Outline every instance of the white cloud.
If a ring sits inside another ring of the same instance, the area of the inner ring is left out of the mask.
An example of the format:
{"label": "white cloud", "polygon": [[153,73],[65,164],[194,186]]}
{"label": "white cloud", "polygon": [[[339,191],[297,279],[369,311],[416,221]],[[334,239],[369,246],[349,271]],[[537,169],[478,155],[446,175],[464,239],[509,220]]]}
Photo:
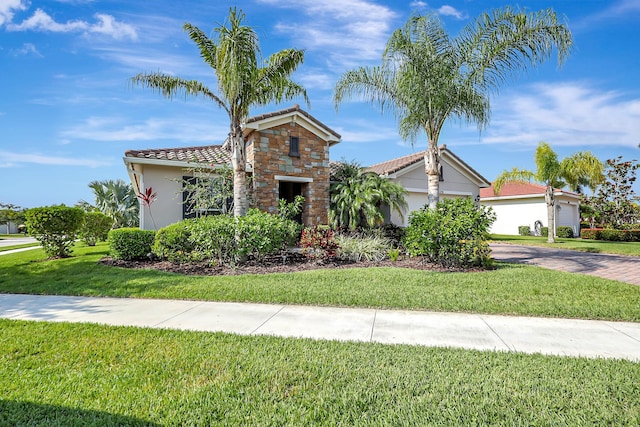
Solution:
{"label": "white cloud", "polygon": [[586,83],[571,82],[559,84],[537,84],[526,87],[524,91],[514,94],[501,96],[493,101],[493,117],[489,128],[480,139],[485,143],[503,143],[535,146],[540,141],[546,141],[553,145],[568,146],[613,146],[636,147],[640,139],[640,98],[629,98],[618,92],[610,91],[601,91]]}
{"label": "white cloud", "polygon": [[440,15],[445,16],[450,16],[455,18],[459,20],[466,19],[467,15],[459,11],[453,7],[448,5],[444,5],[437,9],[437,13]]}
{"label": "white cloud", "polygon": [[16,55],[31,55],[39,57],[43,57],[43,56],[32,43],[24,43],[22,47],[18,49],[13,50],[12,52]]}
{"label": "white cloud", "polygon": [[27,1],[23,2],[22,0],[0,0],[0,26],[11,22],[16,11],[26,10],[28,6]]}
{"label": "white cloud", "polygon": [[109,36],[118,39],[122,39],[127,38],[133,40],[137,40],[137,33],[134,27],[128,24],[116,21],[113,16],[105,14],[96,14],[94,18],[98,21],[92,24],[83,20],[75,20],[62,23],[56,22],[51,16],[41,9],[37,9],[32,16],[26,19],[19,24],[11,24],[7,25],[7,29],[11,31],[25,31],[30,30],[34,31],[55,32],[83,32],[86,34],[100,34]]}
{"label": "white cloud", "polygon": [[15,167],[24,164],[52,165],[55,166],[79,166],[90,167],[92,168],[111,165],[110,163],[102,160],[98,160],[74,157],[62,157],[31,153],[20,153],[4,151],[0,151],[0,156],[3,160],[3,162],[0,166],[2,168]]}
{"label": "white cloud", "polygon": [[426,2],[420,1],[414,1],[410,3],[410,6],[413,8],[420,8],[420,9],[428,7],[428,5]]}
{"label": "white cloud", "polygon": [[112,142],[121,141],[152,141],[156,143],[160,140],[169,140],[173,145],[177,142],[201,144],[221,144],[228,133],[228,123],[222,120],[218,125],[212,124],[211,119],[185,118],[176,117],[168,118],[155,118],[138,121],[133,121],[116,117],[90,117],[80,124],[61,132],[62,138],[66,140],[86,140]]}
{"label": "white cloud", "polygon": [[316,0],[301,0],[294,2],[282,2],[278,0],[258,0],[273,7],[294,9],[301,15],[293,22],[285,19],[277,23],[274,27],[283,34],[295,34],[295,39],[298,44],[303,43],[301,47],[311,50],[327,50],[327,62],[339,71],[359,65],[364,61],[379,60],[383,49],[392,29],[392,24],[398,17],[397,13],[385,6],[361,0],[328,0],[320,2]]}

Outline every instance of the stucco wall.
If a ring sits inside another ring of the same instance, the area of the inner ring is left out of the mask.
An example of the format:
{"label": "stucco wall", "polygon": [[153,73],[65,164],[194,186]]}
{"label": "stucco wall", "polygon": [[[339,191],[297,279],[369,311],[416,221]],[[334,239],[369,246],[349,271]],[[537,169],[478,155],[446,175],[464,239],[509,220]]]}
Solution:
{"label": "stucco wall", "polygon": [[[427,202],[427,178],[424,168],[424,164],[422,161],[411,167],[407,172],[396,178],[391,178],[391,180],[400,184],[409,192],[405,199],[408,205],[408,209],[405,213],[402,219],[397,212],[392,211],[390,215],[390,222],[397,225],[403,226],[407,226],[410,212],[422,208]],[[474,199],[479,196],[479,187],[470,181],[462,174],[443,159],[441,159],[442,173],[444,180],[440,182],[439,188],[440,192],[440,199],[459,197],[470,197]]]}
{"label": "stucco wall", "polygon": [[[482,205],[492,207],[495,213],[497,218],[489,232],[496,234],[518,235],[518,226],[530,226],[531,230],[534,230],[534,225],[537,220],[541,221],[544,226],[548,226],[548,217],[546,204],[543,195],[535,197],[489,201],[482,200]],[[561,226],[571,226],[576,236],[579,231],[579,208],[577,202],[560,196],[556,197],[556,227]]]}
{"label": "stucco wall", "polygon": [[[140,228],[145,229],[154,229],[154,219],[155,225],[158,229],[168,225],[182,220],[182,187],[181,183],[174,180],[181,180],[183,176],[188,175],[180,168],[151,165],[144,165],[143,170],[142,188],[145,189],[151,187],[158,195],[157,199],[151,204],[151,214],[146,206],[141,205],[140,216]],[[153,221],[150,215],[153,215]]]}

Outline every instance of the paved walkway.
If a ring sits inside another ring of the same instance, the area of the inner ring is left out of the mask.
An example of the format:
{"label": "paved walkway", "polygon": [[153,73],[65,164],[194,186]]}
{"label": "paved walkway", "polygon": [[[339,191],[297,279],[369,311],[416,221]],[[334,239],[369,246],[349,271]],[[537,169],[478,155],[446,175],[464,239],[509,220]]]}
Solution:
{"label": "paved walkway", "polygon": [[595,358],[618,358],[640,362],[640,323],[555,319],[469,314],[301,306],[118,298],[97,298],[0,294],[0,318],[47,321],[88,322],[105,324],[204,331],[218,331],[248,335],[267,335],[394,344],[405,344],[499,351],[506,351]]}
{"label": "paved walkway", "polygon": [[581,252],[563,249],[496,243],[492,243],[491,246],[493,258],[499,261],[521,263],[538,266],[545,268],[569,272],[586,274],[624,282],[640,286],[640,257]]}

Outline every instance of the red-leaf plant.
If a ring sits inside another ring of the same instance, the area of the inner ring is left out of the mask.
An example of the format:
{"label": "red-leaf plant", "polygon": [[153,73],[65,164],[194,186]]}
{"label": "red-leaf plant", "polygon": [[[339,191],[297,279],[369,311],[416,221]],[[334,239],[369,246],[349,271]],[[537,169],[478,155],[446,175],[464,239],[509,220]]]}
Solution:
{"label": "red-leaf plant", "polygon": [[152,191],[154,190],[150,187],[143,192],[138,193],[137,196],[142,202],[145,205],[149,208],[149,213],[151,218],[154,225],[154,229],[158,230],[151,211],[151,205],[157,198],[157,193]]}

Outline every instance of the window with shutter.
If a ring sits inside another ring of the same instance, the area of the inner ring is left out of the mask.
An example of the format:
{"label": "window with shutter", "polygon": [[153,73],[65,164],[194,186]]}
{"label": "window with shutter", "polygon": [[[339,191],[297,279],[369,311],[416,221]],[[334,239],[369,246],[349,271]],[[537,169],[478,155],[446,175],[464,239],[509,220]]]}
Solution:
{"label": "window with shutter", "polygon": [[300,157],[299,146],[299,137],[297,137],[291,136],[289,142],[289,156],[296,157]]}

